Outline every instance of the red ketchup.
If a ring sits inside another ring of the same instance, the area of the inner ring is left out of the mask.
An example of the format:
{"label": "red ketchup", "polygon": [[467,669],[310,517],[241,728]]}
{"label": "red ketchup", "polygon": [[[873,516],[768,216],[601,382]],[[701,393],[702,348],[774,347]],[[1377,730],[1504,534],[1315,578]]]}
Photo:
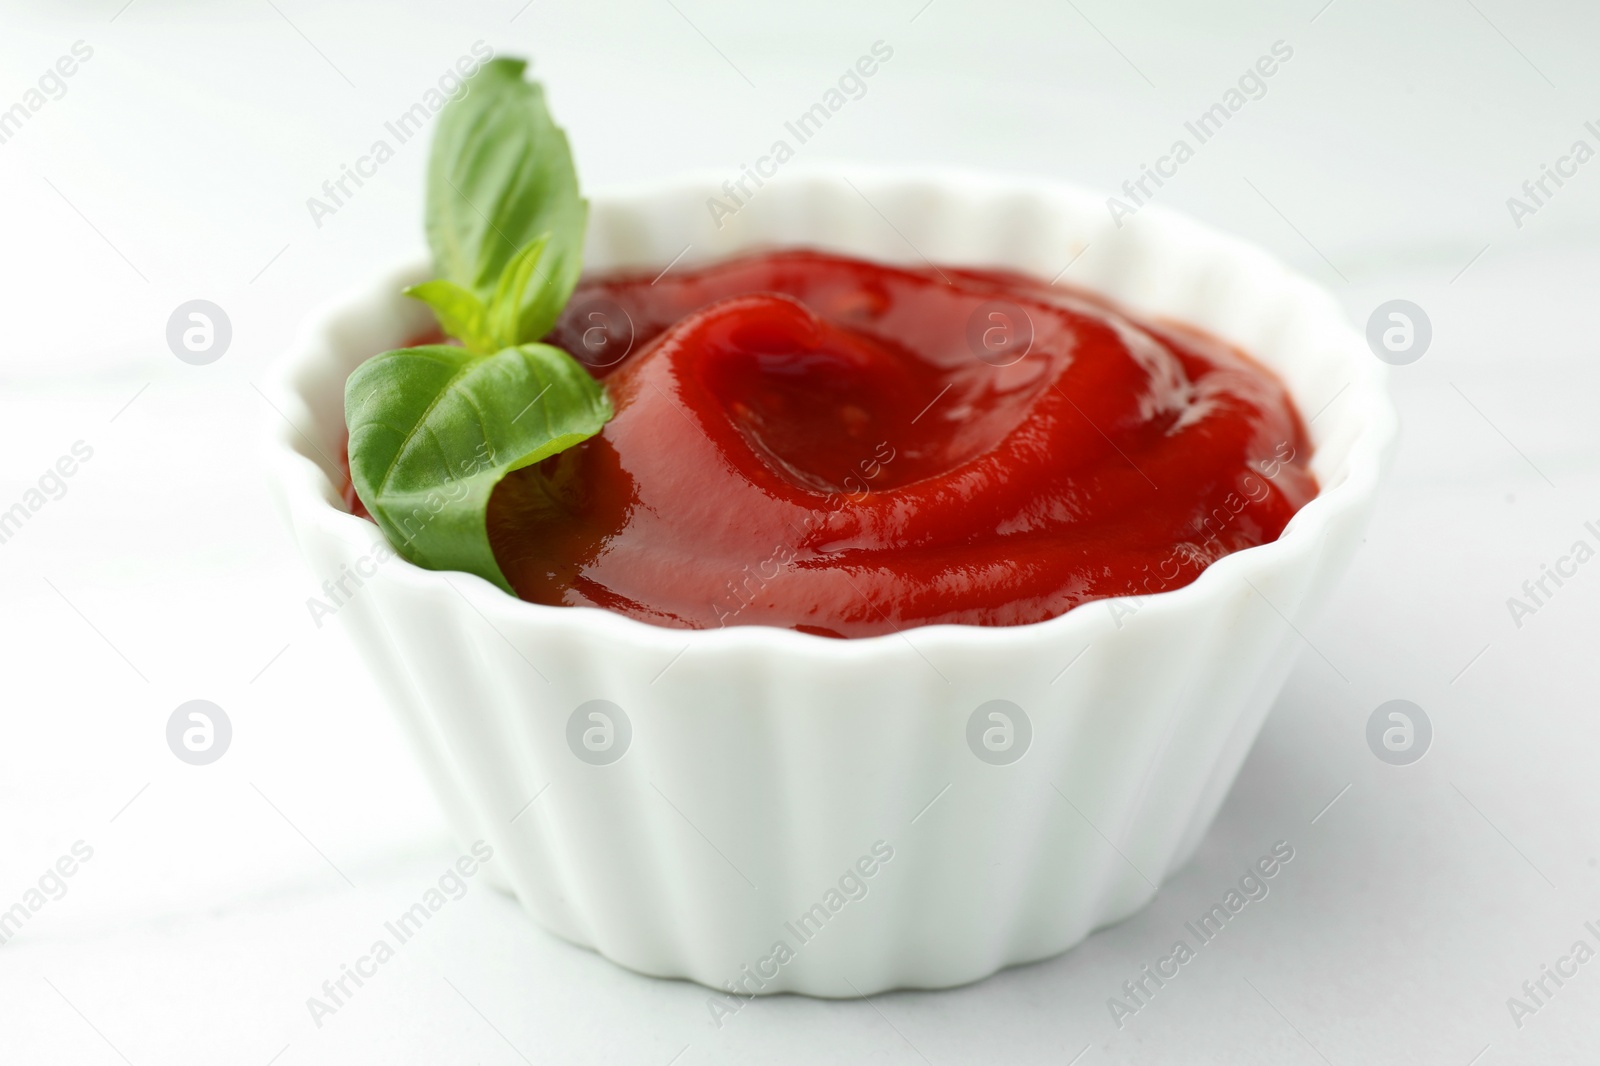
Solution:
{"label": "red ketchup", "polygon": [[663,626],[694,628],[762,624],[834,637],[864,637],[929,624],[1019,625],[1055,617],[1088,600],[1177,589],[1229,552],[1274,540],[1316,489],[1306,431],[1281,382],[1243,354],[1194,330],[1142,320],[1092,296],[1009,274],[949,269],[906,269],[808,251],[781,251],[690,269],[586,278],[550,338],[604,379],[617,414],[598,436],[554,458],[507,476],[491,498],[487,525],[497,560],[521,599],[546,605],[597,606]]}

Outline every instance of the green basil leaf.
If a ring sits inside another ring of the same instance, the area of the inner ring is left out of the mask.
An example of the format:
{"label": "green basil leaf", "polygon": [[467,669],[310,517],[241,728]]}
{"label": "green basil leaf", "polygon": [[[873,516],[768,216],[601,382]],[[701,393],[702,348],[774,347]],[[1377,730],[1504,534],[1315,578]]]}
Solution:
{"label": "green basil leaf", "polygon": [[473,572],[511,593],[488,540],[485,515],[493,489],[508,472],[555,455],[596,434],[613,413],[603,387],[565,352],[535,342],[547,333],[577,284],[587,217],[566,138],[545,109],[542,88],[524,80],[525,62],[497,59],[484,67],[439,117],[429,168],[427,231],[439,278],[405,291],[429,305],[447,333],[464,343],[389,351],[360,365],[347,381],[345,403],[352,481],[364,505],[403,556],[423,567]]}
{"label": "green basil leaf", "polygon": [[347,380],[345,397],[352,479],[358,496],[400,554],[417,565],[436,570],[465,570],[513,592],[495,560],[487,535],[486,511],[491,491],[507,473],[554,455],[596,434],[613,413],[601,385],[566,353],[544,344],[525,344],[482,358],[455,346],[427,346],[386,352],[360,365]]}
{"label": "green basil leaf", "polygon": [[507,262],[488,307],[487,318],[492,334],[501,341],[501,346],[511,346],[518,343],[524,298],[538,268],[551,236],[547,232],[526,246]]}
{"label": "green basil leaf", "polygon": [[507,345],[497,344],[489,327],[488,310],[475,294],[450,281],[438,279],[404,289],[403,294],[424,302],[431,308],[446,334],[462,341],[468,349],[480,354],[489,354]]}
{"label": "green basil leaf", "polygon": [[581,197],[568,140],[547,111],[542,86],[524,80],[525,60],[495,59],[467,82],[467,92],[449,103],[439,116],[428,172],[427,231],[438,275],[468,290],[488,305],[512,260],[543,236],[549,241],[533,265],[539,282],[520,297],[521,307],[515,338],[501,338],[509,343],[527,343],[545,336],[571,295],[580,273],[588,205]]}

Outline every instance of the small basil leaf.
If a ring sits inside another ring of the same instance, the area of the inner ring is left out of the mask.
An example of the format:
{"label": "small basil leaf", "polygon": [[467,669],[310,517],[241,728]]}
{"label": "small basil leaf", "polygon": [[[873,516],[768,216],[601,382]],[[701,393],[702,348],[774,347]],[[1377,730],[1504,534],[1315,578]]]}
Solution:
{"label": "small basil leaf", "polygon": [[488,324],[488,310],[475,294],[449,281],[440,279],[403,289],[403,294],[425,303],[431,308],[446,334],[460,340],[471,350],[480,354],[489,354],[504,346],[495,343]]}
{"label": "small basil leaf", "polygon": [[506,264],[488,307],[487,318],[492,335],[498,339],[502,348],[519,343],[519,327],[522,316],[522,303],[548,245],[550,234],[541,235],[526,246]]}
{"label": "small basil leaf", "polygon": [[568,140],[547,111],[542,86],[524,80],[525,60],[495,59],[467,82],[468,91],[448,104],[438,119],[428,173],[427,230],[437,273],[489,303],[509,263],[539,237],[548,234],[548,244],[534,267],[540,282],[526,294],[514,341],[521,344],[545,336],[578,282],[587,217],[587,203],[581,198]]}
{"label": "small basil leaf", "polygon": [[562,451],[598,433],[613,411],[601,385],[566,353],[544,344],[524,344],[483,358],[453,346],[429,346],[385,352],[358,367],[347,380],[345,401],[352,479],[358,496],[400,554],[420,566],[437,570],[465,570],[513,592],[495,560],[487,535],[486,511],[491,491],[507,473]]}

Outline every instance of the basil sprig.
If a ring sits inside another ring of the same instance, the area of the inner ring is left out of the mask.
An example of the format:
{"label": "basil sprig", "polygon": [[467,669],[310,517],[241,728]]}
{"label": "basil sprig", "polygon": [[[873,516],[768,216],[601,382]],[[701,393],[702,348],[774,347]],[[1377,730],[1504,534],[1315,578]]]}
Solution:
{"label": "basil sprig", "polygon": [[564,351],[536,342],[549,331],[579,278],[587,213],[565,135],[549,116],[540,85],[524,80],[525,61],[500,59],[487,64],[440,114],[429,164],[426,227],[437,278],[405,291],[431,306],[443,330],[463,346],[433,345],[384,352],[359,366],[346,382],[345,403],[352,480],[359,498],[402,556],[427,569],[468,571],[512,591],[493,554],[485,527],[491,491],[506,474],[563,451],[599,432],[614,411],[601,385]]}

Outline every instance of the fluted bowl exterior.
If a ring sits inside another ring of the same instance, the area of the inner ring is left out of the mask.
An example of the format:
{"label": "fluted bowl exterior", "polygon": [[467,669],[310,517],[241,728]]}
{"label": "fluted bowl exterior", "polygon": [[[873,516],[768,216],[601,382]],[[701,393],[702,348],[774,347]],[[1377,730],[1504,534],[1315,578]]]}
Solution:
{"label": "fluted bowl exterior", "polygon": [[[1099,292],[1145,315],[1191,323],[1236,344],[1279,373],[1310,424],[1320,491],[1275,542],[1225,556],[1182,590],[1090,603],[1049,621],[1016,627],[930,626],[867,639],[833,640],[765,626],[676,631],[593,608],[555,608],[518,601],[473,575],[424,571],[390,555],[376,527],[343,507],[343,380],[360,361],[412,338],[429,323],[426,309],[398,294],[427,271],[412,263],[312,318],[269,387],[283,414],[265,432],[274,489],[317,579],[356,572],[362,585],[338,614],[406,728],[459,836],[493,845],[492,873],[545,929],[642,973],[691,979],[716,989],[837,996],[956,985],[1060,952],[1142,907],[1197,848],[1296,657],[1304,624],[1334,588],[1358,545],[1396,432],[1382,368],[1328,294],[1253,247],[1152,206],[1116,225],[1099,197],[1060,184],[946,173],[819,170],[783,174],[729,214],[707,208],[722,192],[720,178],[692,177],[593,196],[586,268],[665,269],[767,248],[803,245],[887,262],[1009,269]],[[980,738],[994,722],[1013,746],[996,754]],[[713,1015],[740,1001],[710,997]],[[975,711],[999,699],[1002,719]]]}

